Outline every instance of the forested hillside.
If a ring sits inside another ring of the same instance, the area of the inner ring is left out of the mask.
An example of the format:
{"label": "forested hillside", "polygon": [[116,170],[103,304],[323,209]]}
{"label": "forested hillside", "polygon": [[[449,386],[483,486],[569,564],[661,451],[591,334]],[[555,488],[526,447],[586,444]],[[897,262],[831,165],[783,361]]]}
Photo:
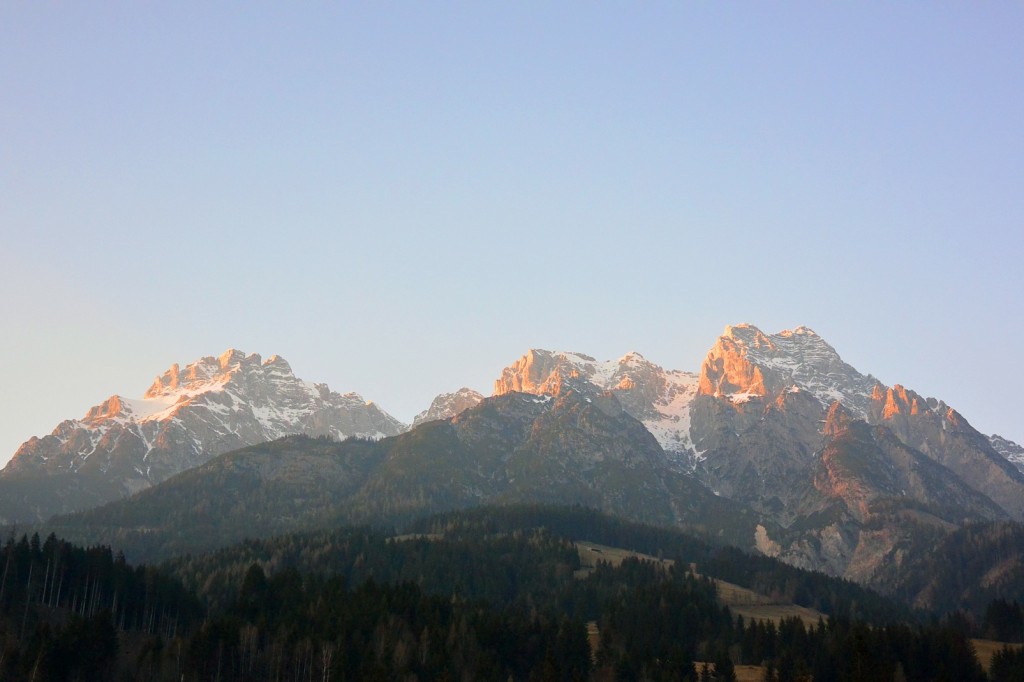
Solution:
{"label": "forested hillside", "polygon": [[[795,569],[779,562],[720,547],[678,531],[631,523],[584,508],[522,506],[482,508],[427,518],[401,537],[371,528],[349,528],[249,541],[207,555],[182,557],[160,567],[133,567],[106,548],[80,549],[54,537],[9,539],[3,550],[0,589],[0,674],[6,680],[539,680],[730,680],[736,665],[758,666],[765,680],[1011,680],[1024,673],[1024,656],[1008,650],[996,654],[989,678],[975,657],[969,636],[1024,637],[1024,620],[1017,602],[993,601],[976,624],[961,614],[942,619],[915,611],[849,582]],[[828,615],[815,624],[793,618],[758,620],[735,615],[721,599],[715,580],[725,580],[761,593],[819,609]],[[599,558],[583,571],[578,539],[647,553],[659,560],[630,557],[614,565]]]}

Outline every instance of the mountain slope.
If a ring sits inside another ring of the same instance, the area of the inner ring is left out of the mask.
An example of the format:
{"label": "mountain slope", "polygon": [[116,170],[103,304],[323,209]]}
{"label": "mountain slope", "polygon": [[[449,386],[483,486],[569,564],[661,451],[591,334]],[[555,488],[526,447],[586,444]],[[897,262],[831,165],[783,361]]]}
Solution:
{"label": "mountain slope", "polygon": [[663,452],[650,434],[620,407],[611,393],[598,400],[569,391],[555,399],[514,392],[490,398],[450,419],[427,422],[405,433],[378,441],[351,439],[341,442],[297,436],[229,453],[124,500],[79,514],[55,519],[53,528],[64,534],[92,542],[105,541],[130,550],[137,557],[153,558],[218,546],[247,537],[330,526],[339,522],[404,523],[426,513],[475,506],[489,502],[552,502],[591,505],[628,518],[693,527],[734,544],[751,547],[758,518],[740,504],[717,497],[686,474],[665,468]]}
{"label": "mountain slope", "polygon": [[0,475],[0,489],[6,494],[0,513],[7,521],[37,519],[138,491],[205,462],[218,454],[295,433],[343,438],[351,435],[379,437],[398,434],[405,426],[355,393],[340,395],[325,386],[296,379],[288,362],[276,355],[263,362],[259,355],[229,350],[217,358],[205,357],[182,369],[176,364],[155,380],[142,399],[130,399],[115,395],[89,410],[84,419],[63,421],[49,436],[31,439],[22,445]]}
{"label": "mountain slope", "polygon": [[901,441],[947,467],[976,489],[983,492],[1001,505],[1015,519],[1024,520],[1024,474],[993,448],[988,438],[977,431],[957,412],[937,399],[926,399],[899,385],[883,390],[880,385],[874,390],[868,419],[872,423],[883,425],[892,431]]}

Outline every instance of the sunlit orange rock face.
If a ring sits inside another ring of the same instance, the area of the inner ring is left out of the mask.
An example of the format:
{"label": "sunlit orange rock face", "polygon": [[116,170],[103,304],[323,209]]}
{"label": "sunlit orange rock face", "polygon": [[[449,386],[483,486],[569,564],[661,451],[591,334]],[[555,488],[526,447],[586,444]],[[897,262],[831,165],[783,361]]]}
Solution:
{"label": "sunlit orange rock face", "polygon": [[99,405],[92,407],[84,417],[83,421],[90,424],[110,419],[122,413],[125,408],[120,397],[115,394]]}
{"label": "sunlit orange rock face", "polygon": [[[709,352],[702,366],[698,388],[698,394],[715,396],[728,394],[745,393],[762,396],[768,394],[762,369],[748,360],[744,349],[731,335],[733,328],[728,326],[725,335],[721,336]],[[755,335],[754,343],[772,348],[772,341],[758,330]]]}
{"label": "sunlit orange rock face", "polygon": [[[533,349],[510,366],[504,369],[501,377],[495,381],[494,395],[502,395],[512,392],[520,392],[538,395],[561,395],[568,380],[581,378],[578,369],[562,358],[557,354]],[[580,356],[590,360],[594,360],[586,356]]]}
{"label": "sunlit orange rock face", "polygon": [[880,385],[876,386],[873,396],[873,400],[882,402],[881,419],[889,419],[897,415],[917,415],[928,409],[926,401],[918,395],[899,384],[897,384],[890,388],[886,389]]}
{"label": "sunlit orange rock face", "polygon": [[[153,398],[167,395],[191,386],[200,386],[211,381],[222,381],[223,377],[238,374],[238,367],[254,358],[259,362],[263,361],[257,353],[249,357],[243,352],[236,349],[229,349],[216,358],[207,357],[195,363],[191,363],[182,371],[176,362],[161,376],[157,377],[144,395],[145,398]],[[273,356],[266,362],[270,364],[283,361],[277,356]]]}
{"label": "sunlit orange rock face", "polygon": [[823,435],[826,437],[834,436],[847,428],[853,419],[849,412],[838,400],[829,407],[822,430]]}

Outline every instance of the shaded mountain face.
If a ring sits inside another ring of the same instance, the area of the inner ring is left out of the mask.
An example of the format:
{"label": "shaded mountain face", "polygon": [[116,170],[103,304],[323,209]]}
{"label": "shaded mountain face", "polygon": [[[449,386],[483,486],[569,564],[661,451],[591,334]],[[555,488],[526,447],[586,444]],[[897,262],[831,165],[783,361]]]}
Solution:
{"label": "shaded mountain face", "polygon": [[882,425],[890,430],[905,444],[918,450],[933,460],[947,467],[976,489],[985,493],[998,503],[1016,520],[1024,520],[1024,477],[1016,467],[993,448],[989,438],[978,432],[955,410],[934,398],[926,399],[899,385],[887,389],[877,386],[873,392],[868,421]]}
{"label": "shaded mountain face", "polygon": [[203,463],[218,454],[295,433],[343,438],[349,436],[384,437],[402,432],[404,425],[355,393],[339,394],[322,385],[296,379],[288,363],[277,355],[263,361],[259,355],[230,350],[217,358],[205,357],[182,369],[176,364],[155,380],[140,400],[115,395],[89,410],[83,419],[63,421],[50,435],[24,442],[0,475],[0,489],[5,499],[0,514],[7,521],[41,519],[53,513],[94,505],[150,486]]}
{"label": "shaded mountain face", "polygon": [[[928,510],[938,518],[951,523],[961,523],[968,520],[1001,520],[1007,518],[1007,512],[987,496],[979,492],[950,470],[904,443],[888,428],[851,418],[841,403],[834,403],[830,409],[824,425],[825,440],[823,448],[813,467],[813,486],[828,500],[841,501],[846,510],[861,522],[867,520],[881,501],[913,502],[916,509]],[[816,511],[808,508],[805,513]]]}
{"label": "shaded mountain face", "polygon": [[744,505],[719,498],[687,474],[666,465],[665,452],[647,428],[621,404],[618,391],[572,390],[563,385],[558,395],[541,395],[512,391],[486,399],[446,421],[426,423],[398,437],[380,442],[389,454],[352,501],[350,515],[367,514],[367,521],[379,513],[409,517],[422,512],[494,502],[531,502],[586,505],[642,521],[694,527],[743,546],[751,547],[756,518]]}
{"label": "shaded mountain face", "polygon": [[81,514],[55,519],[53,528],[71,537],[108,542],[134,550],[136,558],[157,558],[180,552],[207,549],[243,538],[350,523],[402,523],[431,512],[469,507],[491,502],[531,502],[586,505],[637,520],[692,527],[734,544],[751,548],[758,517],[738,503],[717,497],[688,475],[666,468],[663,450],[643,425],[624,410],[613,393],[590,396],[567,390],[557,397],[512,392],[487,399],[450,419],[426,422],[400,435],[376,441],[349,439],[343,442],[295,437],[231,452],[131,497]]}
{"label": "shaded mountain face", "polygon": [[889,429],[853,418],[840,403],[832,404],[824,425],[824,443],[820,454],[810,465],[810,482],[802,481],[792,525],[780,532],[778,544],[762,546],[764,552],[795,565],[840,575],[885,591],[894,590],[902,577],[897,569],[908,556],[927,551],[931,541],[963,524],[1006,519],[1008,514],[990,498],[974,489],[951,471],[900,441]]}

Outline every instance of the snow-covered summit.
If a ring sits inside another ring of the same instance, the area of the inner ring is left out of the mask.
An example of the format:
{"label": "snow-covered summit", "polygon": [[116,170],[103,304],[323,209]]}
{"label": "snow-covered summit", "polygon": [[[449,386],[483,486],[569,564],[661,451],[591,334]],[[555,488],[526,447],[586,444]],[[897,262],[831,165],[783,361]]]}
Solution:
{"label": "snow-covered summit", "polygon": [[701,394],[727,397],[735,401],[754,396],[775,395],[795,387],[810,393],[825,406],[839,400],[858,417],[867,416],[873,390],[878,382],[873,376],[862,374],[841,359],[836,350],[810,328],[802,326],[768,335],[751,324],[729,325],[710,351],[702,366],[699,390]]}
{"label": "snow-covered summit", "polygon": [[204,357],[182,368],[176,363],[154,381],[141,399],[115,395],[90,409],[82,419],[62,421],[48,437],[32,438],[22,445],[2,473],[5,478],[63,473],[99,474],[131,491],[152,485],[176,473],[198,465],[220,453],[296,433],[328,436],[339,439],[349,436],[380,437],[394,435],[405,429],[404,425],[356,393],[338,394],[326,386],[297,379],[287,361],[275,354],[263,362],[261,356],[231,349],[217,357]]}

